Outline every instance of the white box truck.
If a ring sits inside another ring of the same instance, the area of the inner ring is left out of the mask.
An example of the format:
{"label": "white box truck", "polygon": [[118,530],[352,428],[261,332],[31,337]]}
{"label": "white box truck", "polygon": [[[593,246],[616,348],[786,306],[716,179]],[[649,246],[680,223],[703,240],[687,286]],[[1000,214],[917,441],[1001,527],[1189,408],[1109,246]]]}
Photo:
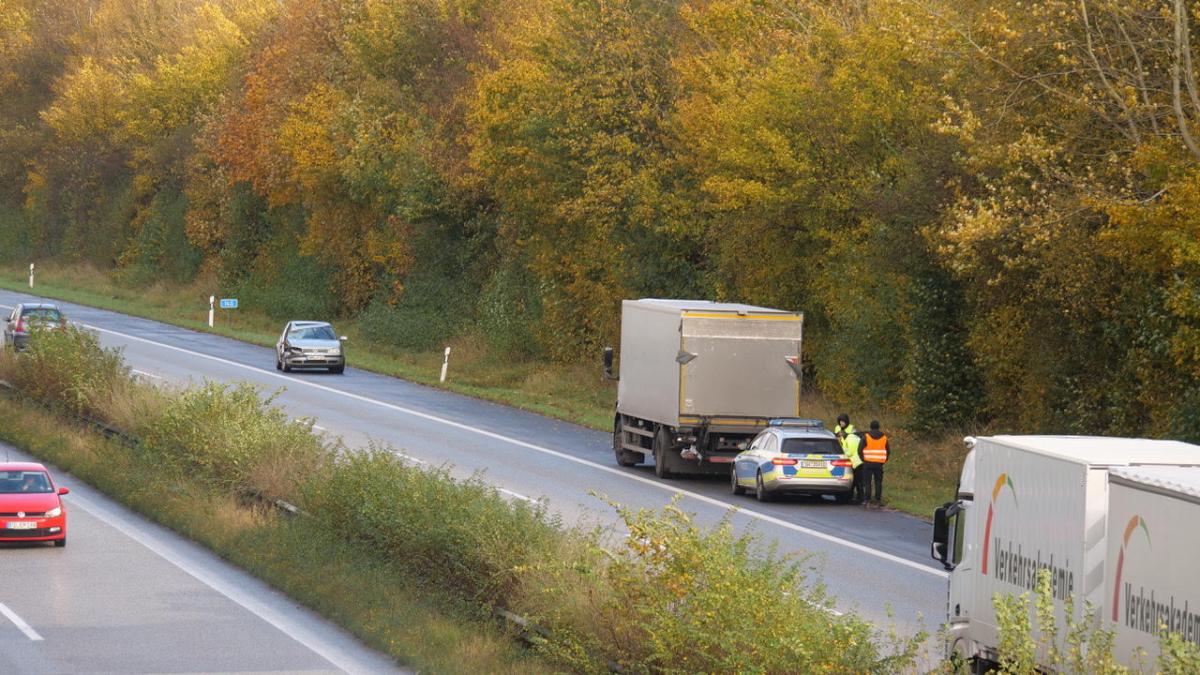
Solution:
{"label": "white box truck", "polygon": [[[936,509],[931,554],[949,570],[947,657],[958,656],[983,668],[998,661],[999,634],[993,597],[1032,594],[1039,570],[1049,570],[1060,638],[1065,632],[1065,603],[1071,597],[1078,622],[1089,605],[1098,620],[1112,616],[1113,589],[1106,582],[1106,575],[1120,560],[1111,556],[1109,526],[1124,528],[1126,523],[1110,523],[1110,486],[1119,468],[1161,467],[1166,471],[1184,471],[1183,467],[1200,465],[1200,446],[1165,440],[1052,436],[998,436],[967,440],[973,446],[965,459],[955,501]],[[1190,596],[1180,586],[1175,598],[1195,597],[1196,575],[1171,580],[1194,590]],[[1110,626],[1121,636],[1119,644],[1125,647],[1135,642],[1119,622]],[[1196,562],[1196,534],[1192,531],[1181,542]],[[1124,663],[1135,665],[1132,653],[1114,654]],[[1154,502],[1154,509],[1165,509],[1165,502]],[[1171,574],[1169,568],[1160,567],[1162,574]]]}
{"label": "white box truck", "polygon": [[[633,466],[653,455],[656,475],[665,479],[678,474],[729,473],[730,464],[743,445],[772,419],[799,416],[803,314],[741,304],[689,300],[643,299],[623,301],[618,392],[613,431],[615,459],[621,466]],[[605,349],[605,373],[612,378],[613,350]]]}

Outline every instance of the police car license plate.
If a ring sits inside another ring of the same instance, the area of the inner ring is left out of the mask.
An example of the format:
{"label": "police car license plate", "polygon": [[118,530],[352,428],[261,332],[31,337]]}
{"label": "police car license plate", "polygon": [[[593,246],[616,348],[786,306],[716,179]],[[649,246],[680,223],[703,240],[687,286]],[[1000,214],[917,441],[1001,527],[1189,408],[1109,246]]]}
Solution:
{"label": "police car license plate", "polygon": [[801,468],[812,469],[823,469],[827,467],[826,461],[821,460],[801,460]]}
{"label": "police car license plate", "polygon": [[20,530],[31,529],[36,529],[36,522],[30,521],[11,521],[6,523],[8,529]]}

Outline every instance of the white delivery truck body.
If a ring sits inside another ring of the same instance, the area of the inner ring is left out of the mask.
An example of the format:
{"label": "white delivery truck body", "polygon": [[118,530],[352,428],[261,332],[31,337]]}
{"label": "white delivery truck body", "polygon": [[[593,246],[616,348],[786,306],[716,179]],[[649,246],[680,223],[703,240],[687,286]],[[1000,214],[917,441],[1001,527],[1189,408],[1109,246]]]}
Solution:
{"label": "white delivery truck body", "polygon": [[1110,475],[1104,619],[1114,628],[1114,648],[1117,655],[1133,654],[1139,649],[1147,653],[1147,663],[1153,664],[1159,656],[1158,634],[1161,626],[1200,646],[1200,468],[1138,466],[1112,469]]}
{"label": "white delivery truck body", "polygon": [[[710,472],[729,473],[729,465],[743,442],[750,439],[773,418],[797,417],[799,409],[803,317],[801,313],[734,303],[667,299],[624,300],[622,307],[621,342],[617,408],[614,424],[614,449],[618,463],[629,467],[653,455],[658,476]],[[605,367],[611,368],[611,349]]]}
{"label": "white delivery truck body", "polygon": [[983,661],[996,661],[999,634],[993,600],[994,594],[1017,596],[1034,589],[1039,569],[1050,571],[1058,626],[1064,627],[1066,598],[1072,598],[1078,620],[1088,604],[1095,610],[1105,607],[1105,578],[1108,549],[1109,470],[1114,467],[1200,465],[1200,447],[1173,441],[1088,437],[1044,436],[998,436],[977,439],[965,462],[957,500],[935,513],[934,556],[951,567],[948,608],[948,652]]}

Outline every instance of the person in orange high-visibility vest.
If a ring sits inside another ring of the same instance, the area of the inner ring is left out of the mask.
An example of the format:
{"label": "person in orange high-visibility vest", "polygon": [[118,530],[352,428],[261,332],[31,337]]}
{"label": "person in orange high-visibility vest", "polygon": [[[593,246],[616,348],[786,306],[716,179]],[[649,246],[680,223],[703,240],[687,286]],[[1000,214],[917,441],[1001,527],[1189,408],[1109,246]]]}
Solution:
{"label": "person in orange high-visibility vest", "polygon": [[878,421],[871,421],[869,430],[864,436],[860,452],[863,463],[860,469],[864,473],[862,487],[864,503],[868,506],[880,507],[882,498],[883,468],[890,456],[890,447],[888,437],[880,431],[880,425]]}

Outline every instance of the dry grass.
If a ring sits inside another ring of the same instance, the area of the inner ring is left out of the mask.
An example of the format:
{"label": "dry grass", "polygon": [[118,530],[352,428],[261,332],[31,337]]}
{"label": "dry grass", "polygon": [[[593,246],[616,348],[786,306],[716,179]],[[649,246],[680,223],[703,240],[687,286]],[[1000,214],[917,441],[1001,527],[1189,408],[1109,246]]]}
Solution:
{"label": "dry grass", "polygon": [[533,673],[552,672],[543,663],[516,646],[512,636],[474,608],[465,606],[444,590],[415,580],[404,570],[380,560],[373,551],[326,536],[305,523],[294,522],[262,507],[248,508],[232,496],[212,493],[184,480],[158,464],[141,460],[134,452],[63,420],[15,395],[5,395],[0,410],[0,438],[66,471],[149,517],[201,543],[351,631],[369,645],[420,671],[447,673]]}

